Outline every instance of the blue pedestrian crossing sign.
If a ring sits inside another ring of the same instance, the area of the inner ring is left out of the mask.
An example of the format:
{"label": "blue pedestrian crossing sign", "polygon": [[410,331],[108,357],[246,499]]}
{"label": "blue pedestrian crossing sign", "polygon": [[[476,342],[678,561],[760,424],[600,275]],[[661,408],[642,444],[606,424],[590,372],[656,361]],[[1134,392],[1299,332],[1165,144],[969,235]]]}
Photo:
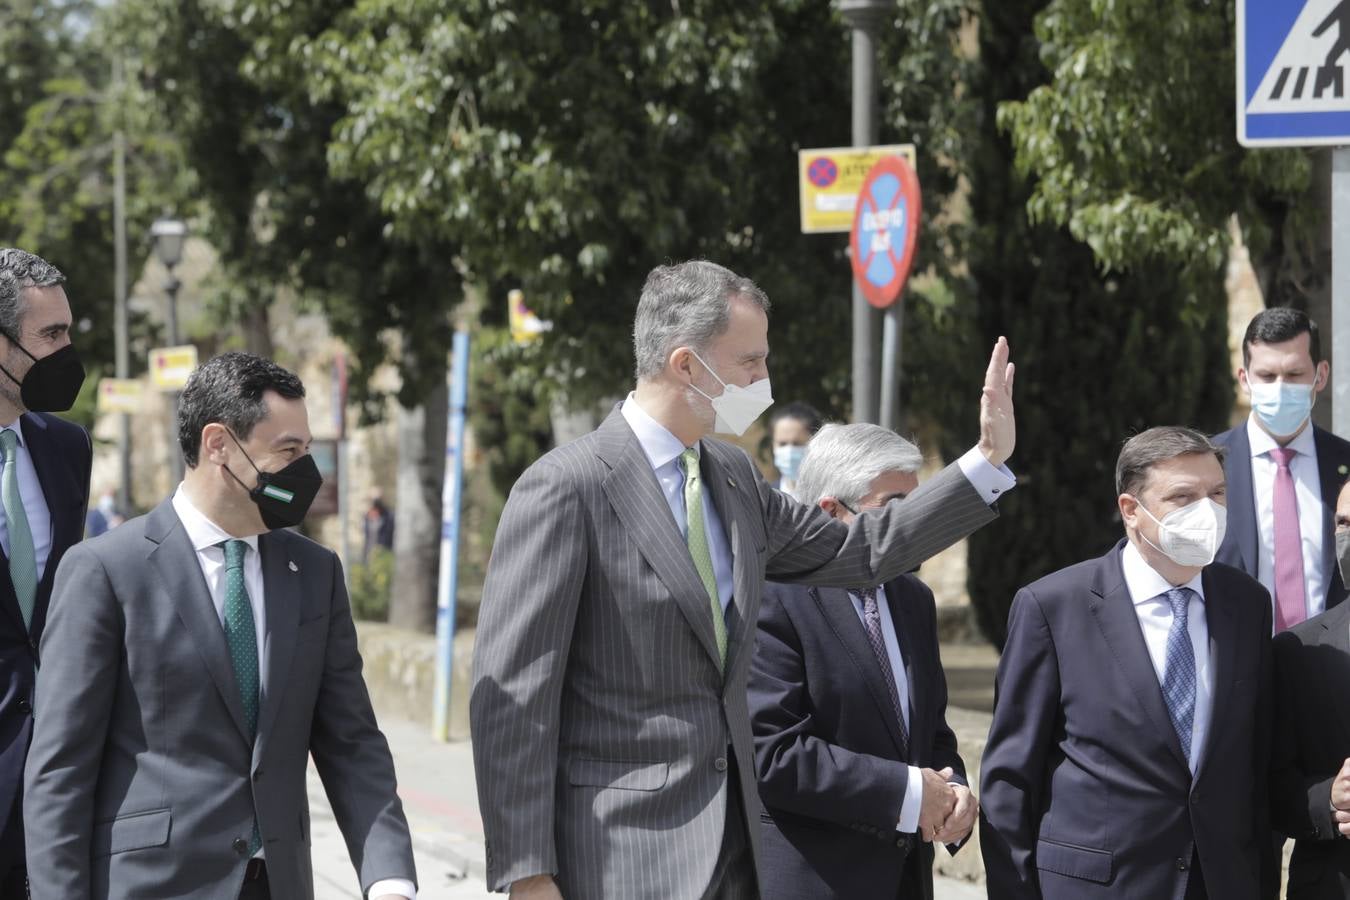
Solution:
{"label": "blue pedestrian crossing sign", "polygon": [[1237,114],[1238,141],[1246,146],[1350,145],[1350,30],[1350,0],[1237,0]]}

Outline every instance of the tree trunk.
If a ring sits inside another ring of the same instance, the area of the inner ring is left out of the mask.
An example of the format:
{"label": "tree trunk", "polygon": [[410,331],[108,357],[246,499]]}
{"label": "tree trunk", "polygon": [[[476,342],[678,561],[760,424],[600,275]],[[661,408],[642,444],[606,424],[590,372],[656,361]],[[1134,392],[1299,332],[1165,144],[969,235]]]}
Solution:
{"label": "tree trunk", "polygon": [[268,309],[267,305],[250,305],[245,312],[242,321],[242,328],[246,351],[266,359],[272,359],[274,355],[274,346],[271,333]]}
{"label": "tree trunk", "polygon": [[[399,406],[397,414],[398,463],[394,545],[395,567],[390,603],[389,623],[402,628],[424,632],[435,632],[440,545],[441,499],[446,454],[447,389],[443,373],[435,388],[425,397],[421,406],[411,409]],[[444,374],[444,359],[428,363],[439,364]]]}

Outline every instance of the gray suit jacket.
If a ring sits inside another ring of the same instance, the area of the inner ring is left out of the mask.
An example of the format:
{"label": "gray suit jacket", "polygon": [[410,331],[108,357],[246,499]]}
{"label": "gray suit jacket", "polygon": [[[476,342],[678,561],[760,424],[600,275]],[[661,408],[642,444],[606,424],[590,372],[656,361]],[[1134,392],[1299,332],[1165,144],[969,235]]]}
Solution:
{"label": "gray suit jacket", "polygon": [[[846,526],[769,488],[742,450],[716,440],[701,441],[702,475],[725,528],[734,559],[734,600],[728,612],[729,647],[725,675],[719,664],[707,594],[640,443],[616,408],[598,430],[541,458],[517,481],[502,515],[486,580],[477,636],[471,706],[474,756],[486,838],[489,886],[497,891],[530,874],[555,873],[566,899],[622,897],[626,900],[699,898],[709,884],[726,821],[727,755],[730,744],[739,773],[743,807],[754,821],[759,810],[746,688],[763,579],[863,587],[889,581],[995,517],[957,467],[949,467],[904,501]],[[746,839],[759,857],[757,820]]]}
{"label": "gray suit jacket", "polygon": [[256,742],[250,743],[224,633],[190,541],[170,503],[69,551],[60,566],[43,643],[34,736],[26,771],[24,807],[33,900],[171,897],[198,900],[234,900],[239,893],[255,809],[274,898],[313,898],[305,769],[312,753],[364,888],[381,878],[414,876],[412,852],[387,743],[378,729],[365,685],[340,565],[332,552],[288,531],[261,535],[267,653]]}

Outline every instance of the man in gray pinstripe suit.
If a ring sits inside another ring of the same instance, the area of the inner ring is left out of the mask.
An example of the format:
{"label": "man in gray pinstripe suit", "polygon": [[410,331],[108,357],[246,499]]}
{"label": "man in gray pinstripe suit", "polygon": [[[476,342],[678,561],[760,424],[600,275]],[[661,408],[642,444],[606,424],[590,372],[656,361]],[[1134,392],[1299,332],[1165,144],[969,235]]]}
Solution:
{"label": "man in gray pinstripe suit", "polygon": [[979,445],[905,499],[847,525],[769,489],[743,450],[707,437],[713,430],[743,431],[767,400],[768,300],[754,283],[710,262],[691,262],[652,270],[641,295],[634,330],[638,386],[596,431],[541,458],[516,482],[499,525],[480,612],[471,701],[471,721],[490,887],[518,898],[692,900],[757,897],[757,796],[745,685],[765,575],[779,581],[864,587],[891,580],[994,518],[992,502],[1014,483],[1004,464],[1015,443],[1008,344],[1000,338],[991,358],[981,402]]}

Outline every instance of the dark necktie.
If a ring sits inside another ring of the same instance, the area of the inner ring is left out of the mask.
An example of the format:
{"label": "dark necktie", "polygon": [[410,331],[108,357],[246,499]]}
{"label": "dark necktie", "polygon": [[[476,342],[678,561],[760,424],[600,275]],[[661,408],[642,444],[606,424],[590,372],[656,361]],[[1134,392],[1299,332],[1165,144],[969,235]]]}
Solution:
{"label": "dark necktie", "polygon": [[863,603],[863,622],[868,641],[880,667],[900,730],[902,756],[908,757],[909,732],[905,721],[893,671],[883,636],[881,619],[875,587],[856,591]]}
{"label": "dark necktie", "polygon": [[[224,625],[228,647],[241,699],[250,738],[256,739],[259,704],[259,665],[257,641],[251,601],[247,591],[244,574],[244,559],[249,546],[244,540],[224,541],[225,575]],[[260,832],[255,818],[248,854],[253,857],[261,846]]]}
{"label": "dark necktie", "polygon": [[1167,591],[1164,595],[1172,608],[1173,620],[1167,638],[1163,685],[1163,692],[1169,714],[1188,762],[1191,758],[1191,746],[1197,688],[1197,677],[1195,656],[1188,628],[1188,605],[1193,592],[1190,588],[1180,587]]}

